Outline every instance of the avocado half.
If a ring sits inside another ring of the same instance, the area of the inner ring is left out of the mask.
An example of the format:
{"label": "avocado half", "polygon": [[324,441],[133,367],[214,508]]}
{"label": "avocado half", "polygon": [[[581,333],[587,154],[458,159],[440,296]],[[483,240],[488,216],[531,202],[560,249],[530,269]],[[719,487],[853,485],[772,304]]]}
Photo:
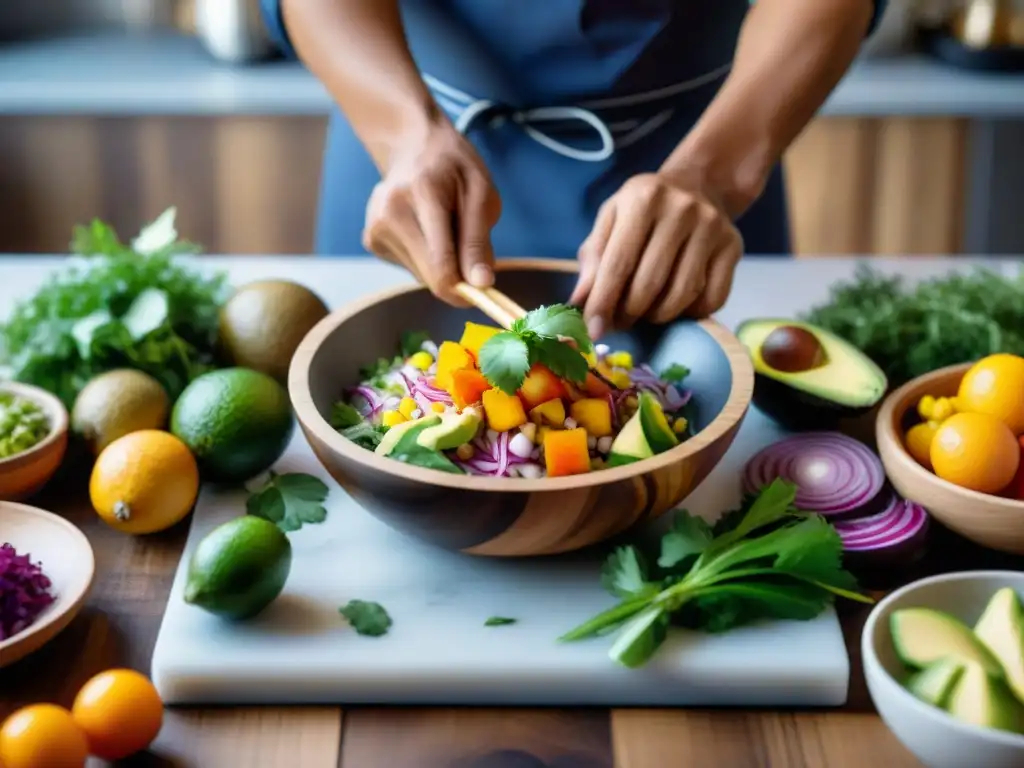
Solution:
{"label": "avocado half", "polygon": [[755,371],[754,406],[788,430],[797,431],[835,429],[841,420],[855,418],[868,412],[883,398],[888,388],[886,375],[869,357],[845,340],[817,326],[789,319],[768,318],[747,320],[737,328],[737,336],[750,353]]}

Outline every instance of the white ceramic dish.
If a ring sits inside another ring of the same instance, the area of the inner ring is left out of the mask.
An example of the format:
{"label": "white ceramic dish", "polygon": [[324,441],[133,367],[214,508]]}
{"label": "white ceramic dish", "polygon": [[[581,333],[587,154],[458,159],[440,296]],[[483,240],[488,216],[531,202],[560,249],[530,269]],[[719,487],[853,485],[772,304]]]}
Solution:
{"label": "white ceramic dish", "polygon": [[39,649],[67,626],[81,608],[93,582],[95,567],[95,560],[91,545],[79,529],[66,520],[52,513],[23,504],[0,501],[0,544],[11,543],[19,554],[28,554],[33,562],[41,563],[44,572],[51,580],[55,601],[42,612],[31,625],[15,635],[0,642],[0,667],[8,665]]}
{"label": "white ceramic dish", "polygon": [[1024,764],[1024,736],[964,723],[913,696],[898,682],[903,669],[893,650],[889,619],[894,610],[907,607],[926,607],[945,611],[972,626],[980,616],[988,599],[1000,588],[1010,586],[1024,598],[1024,571],[977,571],[946,574],[913,582],[890,594],[873,609],[867,620],[862,637],[862,658],[868,689],[880,716],[897,738],[929,768],[1021,768]]}

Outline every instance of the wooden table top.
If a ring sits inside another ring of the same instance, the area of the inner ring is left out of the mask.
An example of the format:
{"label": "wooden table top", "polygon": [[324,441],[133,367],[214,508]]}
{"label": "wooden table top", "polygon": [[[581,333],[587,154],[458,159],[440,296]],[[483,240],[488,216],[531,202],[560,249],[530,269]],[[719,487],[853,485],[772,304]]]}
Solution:
{"label": "wooden table top", "polygon": [[[875,765],[887,768],[911,768],[920,764],[900,745],[876,715],[866,692],[859,656],[859,634],[868,608],[846,604],[839,606],[852,668],[849,704],[839,709],[804,711],[717,709],[531,709],[278,707],[198,709],[168,708],[162,732],[150,752],[123,764],[183,768],[569,768],[858,768]],[[0,672],[0,721],[21,705],[47,700],[69,707],[78,688],[91,676],[110,667],[126,666],[147,672],[164,608],[187,532],[188,520],[163,533],[134,538],[110,529],[94,515],[87,498],[87,475],[81,464],[70,463],[32,503],[63,515],[83,530],[96,550],[97,578],[85,608],[68,628],[43,649]],[[902,580],[941,571],[986,568],[1024,569],[1024,559],[985,551],[935,525],[927,558]],[[245,272],[261,272],[267,261]]]}

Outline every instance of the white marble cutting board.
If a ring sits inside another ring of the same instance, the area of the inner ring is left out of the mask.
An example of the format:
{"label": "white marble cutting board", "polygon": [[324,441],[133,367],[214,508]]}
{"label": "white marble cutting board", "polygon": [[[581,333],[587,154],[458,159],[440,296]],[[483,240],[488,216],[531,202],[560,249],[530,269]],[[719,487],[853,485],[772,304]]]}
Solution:
{"label": "white marble cutting board", "polygon": [[[847,699],[849,661],[837,619],[832,611],[811,622],[782,622],[741,629],[715,637],[675,629],[654,660],[642,669],[627,670],[608,660],[609,637],[566,644],[554,642],[559,635],[614,602],[597,583],[602,554],[527,561],[481,559],[439,550],[392,531],[360,508],[328,477],[298,433],[276,470],[315,473],[331,485],[328,521],[292,534],[295,561],[283,595],[262,614],[248,623],[230,624],[182,602],[186,563],[197,541],[214,526],[244,511],[244,493],[204,492],[198,504],[184,556],[175,579],[153,657],[152,676],[166,702],[173,704],[280,703],[530,705],[650,705],[839,706]],[[752,408],[733,446],[719,466],[685,503],[692,511],[712,517],[738,501],[738,472],[744,461],[760,447],[782,435]],[[340,618],[336,608],[354,598],[378,601],[387,608],[395,623],[386,637],[359,637]],[[487,628],[483,622],[495,614],[519,619],[515,625]]]}

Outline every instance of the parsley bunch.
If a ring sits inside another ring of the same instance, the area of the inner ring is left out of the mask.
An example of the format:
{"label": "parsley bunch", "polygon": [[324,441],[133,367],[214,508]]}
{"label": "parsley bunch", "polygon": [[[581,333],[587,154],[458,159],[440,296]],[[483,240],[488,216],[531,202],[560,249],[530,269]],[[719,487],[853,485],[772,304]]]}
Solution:
{"label": "parsley bunch", "polygon": [[855,578],[841,567],[842,543],[835,529],[819,515],[801,512],[794,507],[796,485],[777,479],[758,495],[746,498],[742,506],[722,517],[713,527],[682,510],[678,512],[669,531],[662,537],[655,567],[634,546],[620,547],[609,556],[602,571],[602,585],[621,602],[565,634],[560,640],[575,641],[620,628],[608,656],[627,667],[639,667],[652,657],[665,638],[670,624],[717,633],[761,619],[811,620],[820,614],[836,595],[863,602],[872,601],[858,592]]}
{"label": "parsley bunch", "polygon": [[[482,374],[494,386],[511,395],[517,393],[532,365],[539,363],[545,365],[556,375],[578,384],[585,382],[589,367],[584,355],[593,349],[582,315],[577,308],[561,304],[538,307],[514,322],[509,330],[494,335],[484,343],[480,350],[479,365]],[[564,340],[575,342],[574,347]]]}

